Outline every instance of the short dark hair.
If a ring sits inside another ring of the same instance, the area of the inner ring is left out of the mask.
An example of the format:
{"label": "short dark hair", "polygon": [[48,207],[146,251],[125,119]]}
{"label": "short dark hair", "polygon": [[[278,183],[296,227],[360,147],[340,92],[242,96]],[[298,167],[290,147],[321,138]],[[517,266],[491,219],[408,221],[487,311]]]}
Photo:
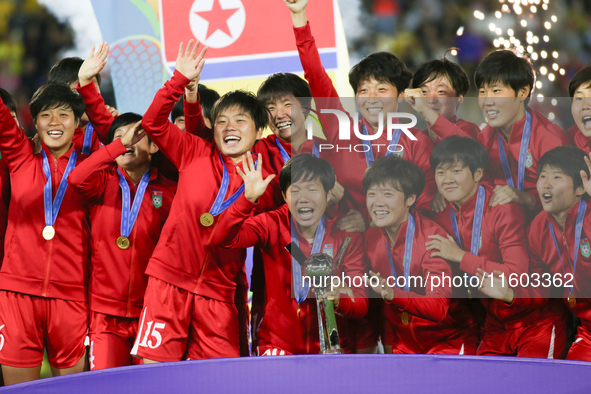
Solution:
{"label": "short dark hair", "polygon": [[[476,87],[479,89],[484,85],[490,85],[496,83],[501,83],[509,87],[517,94],[519,90],[525,87],[530,87],[528,98],[530,97],[534,89],[536,77],[535,76],[535,71],[531,62],[528,57],[518,55],[515,50],[507,49],[501,49],[491,53],[483,59],[477,67],[474,78]],[[525,100],[525,105],[527,105],[529,100]]]}
{"label": "short dark hair", "polygon": [[[78,73],[82,64],[83,64],[84,60],[78,57],[68,57],[57,62],[51,69],[48,75],[48,84],[62,84],[70,86],[74,82],[78,81]],[[99,87],[101,83],[101,77],[99,73],[96,77]]]}
{"label": "short dark hair", "polygon": [[66,85],[60,84],[48,84],[40,87],[34,94],[30,103],[30,110],[32,118],[36,123],[38,114],[42,111],[49,109],[57,108],[63,106],[71,108],[77,121],[83,116],[85,109],[85,103],[81,96],[77,93],[72,91]]}
{"label": "short dark hair", "polygon": [[215,125],[216,118],[224,111],[232,107],[238,107],[247,112],[255,123],[255,127],[257,130],[266,127],[269,122],[269,113],[265,107],[257,99],[254,93],[244,90],[233,90],[223,95],[215,104],[212,109],[211,118],[213,121],[212,126]]}
{"label": "short dark hair", "polygon": [[537,173],[538,177],[545,167],[549,167],[561,170],[566,175],[572,178],[573,184],[575,190],[579,187],[583,186],[583,182],[580,173],[581,170],[585,171],[587,177],[591,177],[588,167],[585,161],[586,152],[573,146],[559,146],[545,153],[541,158],[537,164]]}
{"label": "short dark hair", "polygon": [[575,94],[578,88],[583,85],[591,85],[591,66],[587,66],[576,73],[569,83],[569,93],[570,97],[574,97]]}
{"label": "short dark hair", "polygon": [[407,69],[406,65],[393,54],[386,52],[379,52],[368,55],[364,58],[351,69],[349,73],[349,82],[355,93],[361,82],[372,77],[379,82],[389,83],[397,88],[399,96],[409,86],[412,78],[412,73]]}
{"label": "short dark hair", "polygon": [[184,97],[181,97],[174,105],[171,114],[171,119],[173,123],[175,122],[178,117],[184,116]]}
{"label": "short dark hair", "polygon": [[443,139],[437,144],[433,150],[430,157],[430,165],[434,172],[439,166],[450,166],[459,163],[469,167],[472,174],[479,168],[485,170],[488,163],[488,153],[482,144],[478,141],[471,138],[457,135],[453,135]]}
{"label": "short dark hair", "polygon": [[457,96],[464,96],[469,90],[470,84],[468,76],[462,67],[456,63],[451,61],[444,57],[445,58],[423,62],[419,67],[413,76],[412,84],[412,88],[419,88],[426,83],[430,82],[440,77],[444,77],[448,79]]}
{"label": "short dark hair", "polygon": [[203,116],[208,119],[209,119],[213,126],[213,121],[211,117],[211,112],[214,105],[220,98],[220,94],[215,90],[209,88],[204,85],[200,84],[198,86],[198,91],[200,99],[200,103]]}
{"label": "short dark hair", "polygon": [[[120,115],[114,119],[110,127],[108,137],[109,141],[113,141],[115,133],[118,128],[132,124],[142,120],[142,116],[136,113],[131,112],[127,112]],[[150,140],[148,135],[148,139]]]}
{"label": "short dark hair", "polygon": [[294,183],[301,181],[311,181],[319,179],[326,193],[333,189],[336,181],[336,176],[333,166],[327,161],[307,153],[302,153],[294,156],[289,160],[285,164],[280,172],[279,181],[281,191],[286,194],[289,187]]}
{"label": "short dark hair", "polygon": [[2,88],[0,88],[0,99],[8,109],[11,112],[17,113],[17,108],[16,103],[13,98],[11,94],[9,92]]}
{"label": "short dark hair", "polygon": [[295,74],[289,73],[283,73],[279,72],[271,75],[262,83],[257,92],[257,98],[265,105],[272,101],[278,100],[288,96],[292,96],[299,99],[302,107],[310,107],[312,95],[308,82]]}
{"label": "short dark hair", "polygon": [[366,192],[374,185],[381,185],[390,184],[395,188],[403,193],[406,199],[412,195],[416,195],[417,199],[424,189],[426,178],[422,169],[412,162],[395,156],[387,156],[378,159],[366,170],[362,181],[362,185]]}

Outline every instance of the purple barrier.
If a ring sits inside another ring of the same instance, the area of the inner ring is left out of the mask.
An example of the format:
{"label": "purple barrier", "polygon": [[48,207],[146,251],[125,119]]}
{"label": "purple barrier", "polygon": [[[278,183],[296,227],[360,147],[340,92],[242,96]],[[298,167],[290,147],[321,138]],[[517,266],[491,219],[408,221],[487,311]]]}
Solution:
{"label": "purple barrier", "polygon": [[189,361],[119,368],[78,374],[16,385],[0,389],[4,393],[127,393],[179,393],[192,392],[215,393],[306,393],[315,392],[330,393],[397,392],[496,393],[591,393],[591,363],[586,362],[497,357],[406,355],[335,355],[329,356],[286,356]]}

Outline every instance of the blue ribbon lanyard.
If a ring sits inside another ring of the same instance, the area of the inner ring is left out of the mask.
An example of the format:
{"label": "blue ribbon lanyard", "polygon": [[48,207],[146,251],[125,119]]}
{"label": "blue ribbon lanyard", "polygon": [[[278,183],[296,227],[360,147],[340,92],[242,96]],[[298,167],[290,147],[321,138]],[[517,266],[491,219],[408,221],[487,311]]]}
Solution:
{"label": "blue ribbon lanyard", "polygon": [[[371,166],[375,160],[374,157],[372,148],[371,141],[366,140],[362,139],[361,141],[365,147],[364,151],[367,167]],[[396,152],[390,150],[390,147],[393,147],[397,145],[400,139],[401,135],[401,130],[398,128],[394,130],[394,131],[385,156],[390,156]],[[366,136],[369,135],[366,126],[362,121],[362,134]]]}
{"label": "blue ribbon lanyard", "polygon": [[[292,257],[292,279],[294,290],[298,304],[305,300],[309,291],[310,284],[306,281],[302,281],[301,265]],[[324,216],[322,216],[318,225],[312,246],[311,255],[319,253],[324,239],[325,227]],[[297,234],[296,224],[291,220],[291,239],[299,248],[298,232]]]}
{"label": "blue ribbon lanyard", "polygon": [[319,158],[319,148],[318,143],[316,139],[313,140],[313,145],[312,154],[314,157]]}
{"label": "blue ribbon lanyard", "polygon": [[47,180],[44,187],[44,206],[46,226],[53,226],[57,217],[68,186],[67,179],[71,170],[75,167],[77,159],[77,154],[75,150],[73,150],[70,157],[65,171],[60,182],[55,198],[52,203],[52,183],[51,172],[46,154],[44,150],[42,150],[43,160],[43,170]]}
{"label": "blue ribbon lanyard", "polygon": [[83,145],[82,152],[83,154],[90,155],[90,149],[91,147],[94,130],[93,124],[89,122],[87,125],[86,131],[85,132]]}
{"label": "blue ribbon lanyard", "polygon": [[[404,290],[409,291],[410,266],[412,259],[412,249],[415,232],[415,221],[412,215],[408,212],[408,221],[406,233],[405,238],[405,246],[403,262],[404,273],[405,279],[405,283]],[[395,268],[393,262],[393,260],[387,240],[385,240],[387,250],[390,268],[394,279],[396,288],[398,288],[397,277]]]}
{"label": "blue ribbon lanyard", "polygon": [[287,153],[285,149],[280,142],[278,137],[276,137],[275,140],[275,142],[278,147],[282,158],[284,163],[286,163],[290,158],[289,154]]}
{"label": "blue ribbon lanyard", "polygon": [[[527,110],[526,112],[526,121],[524,127],[521,141],[518,165],[518,184],[517,189],[523,192],[525,172],[525,165],[527,152],[531,135],[532,120],[531,115]],[[506,152],[504,146],[504,141],[499,131],[497,133],[499,152],[504,174],[508,185],[515,188],[508,161]]]}
{"label": "blue ribbon lanyard", "polygon": [[[224,201],[224,198],[227,192],[229,184],[229,175],[222,157],[219,153],[219,157],[223,167],[223,176],[221,185],[213,205],[209,212],[214,217],[218,215],[228,208],[237,200],[244,190],[245,187],[243,183],[238,190],[234,194]],[[255,165],[256,167],[256,160]]]}
{"label": "blue ribbon lanyard", "polygon": [[122,207],[121,230],[121,235],[124,237],[129,237],[137,218],[143,199],[144,194],[150,179],[150,170],[146,171],[142,177],[140,182],[130,211],[130,189],[124,176],[118,168],[117,172],[119,179],[119,184],[122,191]]}
{"label": "blue ribbon lanyard", "polygon": [[[582,227],[584,219],[587,206],[586,202],[584,200],[580,200],[577,213],[575,228],[575,243],[573,265],[573,279],[575,274],[578,255],[579,253],[580,240],[582,231]],[[560,252],[557,240],[554,229],[551,223],[548,222],[549,227],[555,246],[557,252],[562,266],[563,272],[565,272],[565,268],[563,262]],[[573,294],[574,290],[574,286],[569,288],[569,293]]]}

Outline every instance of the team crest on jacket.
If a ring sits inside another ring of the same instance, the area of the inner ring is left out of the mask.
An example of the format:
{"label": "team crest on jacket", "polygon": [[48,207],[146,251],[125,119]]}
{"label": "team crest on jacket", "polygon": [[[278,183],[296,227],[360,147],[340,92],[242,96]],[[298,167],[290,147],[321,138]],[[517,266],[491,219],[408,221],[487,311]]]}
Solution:
{"label": "team crest on jacket", "polygon": [[481,230],[479,237],[478,251],[479,250],[480,250],[482,246],[482,232]]}
{"label": "team crest on jacket", "polygon": [[152,201],[153,205],[155,208],[159,208],[162,206],[163,200],[162,191],[152,191]]}
{"label": "team crest on jacket", "polygon": [[324,254],[326,254],[332,257],[334,257],[333,254],[333,244],[324,244],[324,246],[322,252]]}
{"label": "team crest on jacket", "polygon": [[587,238],[581,240],[580,248],[581,250],[581,254],[585,257],[587,258],[591,256],[591,248],[589,244],[589,242]]}
{"label": "team crest on jacket", "polygon": [[532,152],[528,149],[527,151],[525,163],[526,167],[530,168],[533,164],[533,159],[531,153]]}

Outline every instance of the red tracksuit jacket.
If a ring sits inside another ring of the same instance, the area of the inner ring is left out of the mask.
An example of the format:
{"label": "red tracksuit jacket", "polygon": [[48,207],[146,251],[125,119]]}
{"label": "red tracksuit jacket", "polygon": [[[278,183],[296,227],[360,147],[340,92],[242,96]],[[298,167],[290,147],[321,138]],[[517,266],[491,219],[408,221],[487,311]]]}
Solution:
{"label": "red tracksuit jacket", "polygon": [[[477,140],[480,129],[476,124],[459,118],[455,115],[449,120],[441,115],[440,114],[433,125],[429,128],[434,131],[439,137],[437,138],[435,143],[438,143],[442,139],[454,135],[466,136]],[[427,134],[428,130],[423,131]]]}
{"label": "red tracksuit jacket", "polygon": [[82,87],[78,84],[76,88],[77,92],[81,95],[84,100],[86,107],[86,112],[94,128],[95,136],[102,144],[106,145],[112,142],[108,140],[110,128],[114,118],[105,106],[104,100],[93,82]]}
{"label": "red tracksuit jacket", "polygon": [[[527,237],[532,267],[530,271],[541,274],[548,273],[561,276],[564,283],[565,274],[573,274],[573,266],[574,252],[578,253],[576,269],[573,280],[568,283],[574,286],[574,294],[577,301],[575,307],[570,309],[581,319],[581,323],[586,329],[591,329],[591,253],[589,253],[589,237],[591,233],[591,212],[588,205],[584,219],[579,249],[575,251],[575,226],[578,207],[578,203],[568,211],[563,230],[560,229],[553,217],[544,211],[539,213],[529,226]],[[568,306],[567,298],[569,294],[567,287],[561,286],[556,288],[550,287],[546,286],[530,287],[526,289],[529,296],[535,295],[541,292],[550,292],[551,296],[564,298],[564,306]],[[549,229],[549,225],[553,226],[562,259],[562,265]],[[520,293],[516,289],[516,298]]]}
{"label": "red tracksuit jacket", "polygon": [[[496,270],[502,271],[508,279],[511,274],[520,275],[524,273],[528,273],[529,263],[528,251],[526,245],[526,226],[523,212],[517,204],[510,203],[493,207],[488,205],[493,193],[491,187],[483,185],[486,191],[481,231],[481,239],[478,256],[470,253],[472,232],[477,193],[457,209],[453,203],[449,203],[445,211],[437,214],[436,221],[453,236],[450,214],[450,208],[454,211],[456,218],[463,249],[467,251],[455,272],[458,276],[464,273],[475,275],[478,268],[490,273]],[[487,312],[486,321],[486,326],[497,328],[502,327],[513,328],[546,317],[548,313],[556,310],[553,302],[548,303],[548,299],[542,299],[536,308],[526,307],[520,300],[509,305],[502,301],[488,298],[481,298],[482,303]]]}
{"label": "red tracksuit jacket", "polygon": [[[290,144],[282,141],[273,134],[267,136],[258,140],[251,151],[256,154],[261,154],[264,166],[270,173],[279,174],[285,162],[284,161],[277,143],[281,144],[287,154],[291,157],[292,153],[292,149]],[[199,102],[190,103],[185,100],[184,102],[185,124],[187,132],[189,132],[204,139],[209,142],[213,143],[213,131],[205,125]]]}
{"label": "red tracksuit jacket", "polygon": [[[351,141],[340,141],[337,116],[324,114],[322,118],[326,119],[327,127],[325,131],[328,144],[333,144],[335,148],[321,151],[320,156],[330,162],[335,169],[338,181],[352,197],[356,204],[355,208],[361,212],[367,217],[367,209],[365,203],[366,194],[361,183],[364,173],[367,168],[367,163],[363,152],[336,150],[338,144],[345,146],[362,144],[361,139],[357,138],[353,130],[353,119],[349,117],[351,128]],[[319,112],[323,106],[345,112],[339,100],[339,96],[321,62],[317,47],[309,25],[294,29],[298,51],[303,68],[316,102],[316,108]],[[425,173],[427,182],[424,191],[418,199],[417,208],[430,210],[429,202],[433,197],[435,190],[434,175],[429,163],[429,158],[433,148],[431,140],[415,127],[409,130],[418,140],[413,142],[403,132],[398,143],[404,147],[403,158],[411,161],[418,165]],[[375,159],[386,155],[388,143],[387,134],[385,130],[378,140],[369,141],[373,144],[383,144],[379,147],[372,146]],[[358,128],[361,132],[361,123]]]}
{"label": "red tracksuit jacket", "polygon": [[10,200],[10,176],[6,162],[4,158],[0,158],[0,267],[4,256],[4,243],[5,237],[8,221],[8,211]]}
{"label": "red tracksuit jacket", "polygon": [[[243,248],[256,245],[262,249],[265,277],[265,303],[264,318],[259,330],[259,345],[267,345],[280,348],[294,354],[316,354],[320,351],[317,316],[316,302],[312,293],[300,305],[301,310],[299,319],[297,313],[297,301],[292,295],[291,255],[285,250],[285,246],[291,243],[289,212],[287,204],[274,211],[268,212],[248,218],[255,205],[241,196],[228,213],[214,235],[213,242],[231,248]],[[363,275],[363,242],[360,234],[352,234],[341,231],[334,225],[335,219],[327,219],[325,233],[321,252],[336,255],[345,237],[351,237],[352,239],[339,271],[339,275],[345,274],[351,277]],[[340,304],[336,312],[345,317],[363,317],[367,311],[367,301],[365,289],[352,287],[355,297],[355,303],[345,296],[341,297]],[[298,233],[300,250],[308,257],[311,252],[311,244]],[[337,323],[342,345],[346,335],[345,319],[338,319]]]}
{"label": "red tracksuit jacket", "polygon": [[[179,181],[169,217],[162,231],[161,237],[148,264],[146,274],[157,278],[190,292],[221,301],[233,303],[237,283],[246,283],[246,276],[244,264],[246,253],[244,249],[224,250],[211,242],[211,237],[216,228],[224,219],[226,210],[216,217],[213,226],[207,227],[201,225],[199,219],[202,214],[210,211],[218,192],[222,180],[223,168],[217,147],[198,137],[182,131],[167,119],[175,103],[180,97],[189,80],[176,71],[173,76],[157,93],[154,100],[143,118],[142,125],[144,129],[164,154],[179,170]],[[235,164],[230,158],[221,156],[229,174],[229,185],[226,198],[230,196],[244,183],[235,170]],[[275,195],[279,184],[274,180],[261,200],[261,209],[268,210],[276,205],[271,196]]]}
{"label": "red tracksuit jacket", "polygon": [[[89,201],[91,214],[92,260],[92,269],[89,288],[90,309],[103,314],[125,317],[138,317],[141,311],[147,281],[147,277],[144,273],[149,259],[158,241],[163,226],[168,216],[176,189],[176,184],[160,175],[155,168],[151,169],[150,180],[146,189],[138,216],[129,237],[131,246],[124,251],[115,244],[121,233],[122,192],[120,188],[115,159],[127,151],[118,138],[115,141],[93,154],[72,172],[68,179],[70,186]],[[127,175],[125,170],[121,169],[130,188],[131,205],[138,187]]]}
{"label": "red tracksuit jacket", "polygon": [[[536,189],[537,177],[537,164],[545,152],[562,145],[573,145],[570,135],[537,111],[527,107],[532,116],[532,128],[528,152],[532,157],[531,166],[526,160],[524,183],[524,191],[534,196],[536,200],[535,215],[542,210],[540,199]],[[497,133],[503,133],[487,125],[478,135],[478,139],[485,147],[489,155],[488,165],[485,172],[492,184],[497,185],[507,185],[499,153]],[[514,123],[508,143],[503,139],[503,143],[515,187],[517,187],[518,177],[518,165],[521,142],[526,117]]]}
{"label": "red tracksuit jacket", "polygon": [[[429,241],[428,235],[438,234],[446,237],[446,232],[436,223],[419,214],[413,213],[416,225],[413,243],[413,251],[409,275],[423,278],[426,284],[422,288],[420,283],[411,281],[409,292],[396,288],[394,292],[395,297],[391,303],[384,304],[385,334],[384,343],[395,348],[414,349],[418,353],[424,353],[436,344],[459,338],[469,338],[477,341],[477,331],[467,305],[459,299],[452,299],[452,289],[447,282],[432,289],[430,285],[434,276],[441,278],[443,273],[449,277],[452,273],[451,267],[444,259],[429,256],[432,252],[426,250],[425,243]],[[388,238],[384,230],[370,227],[365,234],[365,244],[366,254],[373,271],[381,274],[382,279],[392,275],[386,245]],[[403,266],[408,220],[401,225],[395,244],[390,246],[390,251],[397,276],[404,276]],[[410,315],[408,324],[404,324],[402,318],[403,311]]]}
{"label": "red tracksuit jacket", "polygon": [[573,136],[574,143],[576,147],[583,150],[588,154],[591,152],[591,139],[583,135],[576,124],[567,131],[567,132]]}
{"label": "red tracksuit jacket", "polygon": [[[52,240],[47,241],[41,236],[45,226],[44,203],[43,193],[46,180],[42,163],[42,154],[33,155],[33,150],[23,131],[19,129],[5,106],[0,103],[0,122],[2,129],[0,136],[0,151],[8,166],[11,178],[11,201],[9,209],[5,246],[5,256],[0,273],[0,289],[36,296],[62,299],[72,301],[86,301],[86,290],[90,255],[89,240],[90,233],[88,205],[84,199],[68,186],[59,214],[54,224],[56,234]],[[54,198],[74,146],[58,159],[54,159],[50,151],[43,145],[47,155],[52,174],[52,190]],[[77,162],[81,163],[86,156],[77,151],[78,157]]]}

